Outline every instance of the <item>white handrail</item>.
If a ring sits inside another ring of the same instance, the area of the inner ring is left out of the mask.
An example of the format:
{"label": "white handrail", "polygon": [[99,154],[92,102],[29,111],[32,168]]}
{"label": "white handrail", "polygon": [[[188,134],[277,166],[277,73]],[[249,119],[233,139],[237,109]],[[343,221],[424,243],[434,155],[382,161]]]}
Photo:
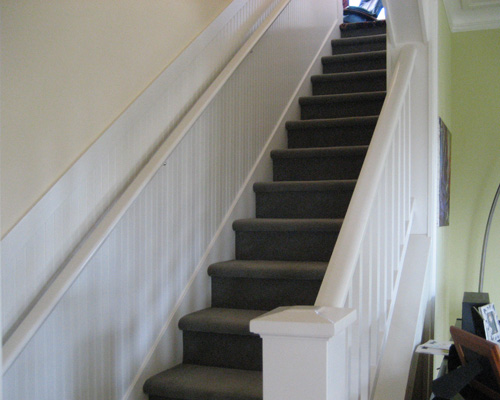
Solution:
{"label": "white handrail", "polygon": [[317,306],[344,307],[348,294],[358,258],[361,245],[368,222],[371,210],[384,169],[385,161],[389,153],[393,136],[397,126],[400,113],[410,81],[417,53],[416,45],[409,44],[402,48],[380,116],[377,124],[346,215],[333,252],[315,304]]}
{"label": "white handrail", "polygon": [[257,43],[287,6],[291,0],[282,0],[249,38],[204,93],[200,97],[189,111],[130,184],[111,206],[85,238],[57,276],[8,339],[3,346],[3,373],[4,375],[62,298],[109,235],[135,200],[161,167],[220,90]]}

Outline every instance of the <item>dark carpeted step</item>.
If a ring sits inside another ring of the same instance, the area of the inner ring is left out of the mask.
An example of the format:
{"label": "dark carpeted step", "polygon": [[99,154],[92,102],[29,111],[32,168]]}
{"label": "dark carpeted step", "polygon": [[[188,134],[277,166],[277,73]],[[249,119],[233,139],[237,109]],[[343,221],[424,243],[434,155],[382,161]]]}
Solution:
{"label": "dark carpeted step", "polygon": [[342,118],[349,117],[379,115],[386,95],[385,91],[378,92],[343,94],[302,97],[299,100],[301,108],[301,119],[305,120],[314,119]]}
{"label": "dark carpeted step", "polygon": [[183,362],[187,364],[195,364],[226,368],[235,368],[253,370],[262,370],[262,343],[260,337],[249,331],[249,321],[261,315],[266,311],[249,309],[213,308],[209,308],[184,316],[179,322],[179,328],[183,330]]}
{"label": "dark carpeted step", "polygon": [[367,117],[355,117],[331,119],[325,119],[298,121],[290,121],[286,123],[286,128],[288,132],[288,148],[295,148],[328,147],[357,145],[368,145],[370,141],[379,116],[369,116]]}
{"label": "dark carpeted step", "polygon": [[256,218],[343,218],[347,210],[356,182],[355,180],[338,180],[336,181],[303,181],[258,183],[254,184],[254,190],[256,194]]}
{"label": "dark carpeted step", "polygon": [[280,306],[305,305],[313,305],[327,267],[327,262],[266,261],[262,260],[232,260],[211,265],[208,270],[212,284],[212,306],[245,309],[271,310]]}
{"label": "dark carpeted step", "polygon": [[207,308],[187,315],[181,318],[179,322],[179,328],[184,331],[186,330],[202,332],[208,332],[240,335],[259,336],[250,332],[249,327],[249,321],[263,314],[263,311],[257,310],[242,310],[234,309],[212,308]]}
{"label": "dark carpeted step", "polygon": [[272,260],[295,261],[328,261],[330,257],[342,223],[342,219],[245,219],[236,221],[232,224],[236,234],[236,258],[242,260]]}
{"label": "dark carpeted step", "polygon": [[363,53],[342,54],[322,57],[323,73],[331,73],[348,72],[374,70],[386,69],[387,62],[386,58],[388,53],[384,50],[379,51],[375,51]]}
{"label": "dark carpeted step", "polygon": [[155,375],[146,381],[143,388],[145,393],[150,395],[150,400],[262,400],[262,372],[236,369],[220,368],[186,364],[181,364],[173,368]]}
{"label": "dark carpeted step", "polygon": [[340,25],[341,37],[343,38],[354,37],[369,36],[373,35],[386,34],[386,20],[376,20],[378,21],[373,21],[353,23],[345,23]]}
{"label": "dark carpeted step", "polygon": [[386,45],[387,37],[384,33],[380,35],[376,35],[356,37],[337,39],[331,41],[333,55],[366,52],[384,50],[386,50]]}
{"label": "dark carpeted step", "polygon": [[386,70],[377,70],[373,71],[367,71],[349,72],[330,74],[325,74],[312,76],[311,80],[313,88],[313,95],[326,95],[331,94],[354,93],[365,92],[382,91],[386,91]]}
{"label": "dark carpeted step", "polygon": [[[265,218],[234,221],[233,225],[236,235],[236,260],[218,263],[209,267],[212,284],[212,308],[193,313],[181,319],[178,325],[183,329],[184,349],[184,363],[154,376],[146,381],[144,390],[151,400],[262,400],[262,343],[260,337],[248,331],[250,320],[275,307],[300,304],[313,304],[318,291],[343,220],[334,216],[343,214],[362,165],[385,94],[381,76],[386,71],[355,73],[350,72],[386,69],[385,36],[332,42],[332,51],[343,53],[323,58],[324,72],[332,75],[312,78],[315,97],[301,99],[303,117],[308,120],[287,123],[289,150],[272,151],[275,183],[255,185],[257,201],[257,215]],[[342,36],[362,35],[385,31],[385,25],[378,22],[371,24],[351,24],[343,27]],[[316,182],[324,180],[350,180],[346,182]],[[340,198],[334,200],[330,195],[335,191]],[[359,51],[369,51],[367,55],[358,54]]]}
{"label": "dark carpeted step", "polygon": [[357,179],[367,152],[368,146],[347,146],[343,147],[301,149],[274,150],[270,153],[273,160],[273,173],[274,181],[338,180],[353,179]]}

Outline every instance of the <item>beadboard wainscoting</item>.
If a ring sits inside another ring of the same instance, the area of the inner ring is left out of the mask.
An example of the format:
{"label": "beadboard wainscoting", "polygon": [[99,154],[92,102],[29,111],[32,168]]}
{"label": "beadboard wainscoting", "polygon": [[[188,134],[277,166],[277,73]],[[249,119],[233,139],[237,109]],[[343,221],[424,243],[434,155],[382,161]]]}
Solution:
{"label": "beadboard wainscoting", "polygon": [[3,275],[2,280],[2,319],[4,342],[10,332],[32,303],[106,209],[148,159],[159,143],[165,139],[189,108],[262,21],[265,16],[276,4],[277,0],[236,0],[219,17],[114,123],[13,229],[2,240]]}
{"label": "beadboard wainscoting", "polygon": [[[292,0],[190,130],[131,207],[20,355],[4,374],[4,399],[143,399],[141,388],[144,376],[179,361],[181,356],[181,336],[176,327],[177,316],[204,307],[209,301],[209,287],[205,269],[211,261],[231,259],[234,249],[231,222],[233,218],[253,215],[251,183],[270,172],[269,145],[284,144],[284,121],[298,115],[297,96],[311,89],[306,77],[320,67],[317,61],[327,46],[341,11],[339,5],[329,0]],[[236,51],[279,1],[234,1],[218,20],[187,51],[191,56],[182,55],[109,129],[14,229],[2,241],[2,310],[4,334],[7,338],[19,320],[106,209]]]}

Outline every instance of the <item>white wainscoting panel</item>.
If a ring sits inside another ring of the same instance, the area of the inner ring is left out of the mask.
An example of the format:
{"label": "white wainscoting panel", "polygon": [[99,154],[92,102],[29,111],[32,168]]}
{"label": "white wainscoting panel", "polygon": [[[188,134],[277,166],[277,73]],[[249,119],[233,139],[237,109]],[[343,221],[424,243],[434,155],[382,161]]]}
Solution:
{"label": "white wainscoting panel", "polygon": [[[153,353],[168,325],[181,308],[188,312],[208,305],[210,290],[204,268],[207,260],[232,258],[234,250],[233,242],[214,245],[223,225],[244,185],[312,61],[337,17],[338,5],[330,0],[293,0],[217,96],[126,214],[9,370],[4,375],[4,400],[31,399],[110,399],[143,398],[142,394],[129,394],[146,363],[181,359],[181,333],[175,330],[162,345],[160,354]],[[277,2],[249,0],[191,63],[190,67],[169,80],[165,90],[154,87],[146,95],[155,100],[149,107],[137,106],[145,112],[137,120],[117,121],[119,128],[98,140],[96,150],[85,156],[75,165],[62,188],[56,187],[49,193],[52,213],[38,215],[2,240],[3,271],[2,284],[5,324],[7,332],[29,303],[59,267],[71,250],[132,174],[122,175],[131,168],[135,171],[165,134],[170,131],[208,81],[205,71],[221,69],[214,64],[222,63]],[[189,290],[192,284],[200,285],[200,290]],[[249,206],[248,217],[254,211]]]}
{"label": "white wainscoting panel", "polygon": [[12,231],[2,241],[3,274],[2,279],[2,315],[4,340],[19,319],[39,294],[103,212],[137,172],[158,145],[170,132],[197,98],[276,4],[278,0],[236,0],[205,33],[156,80],[76,163]]}

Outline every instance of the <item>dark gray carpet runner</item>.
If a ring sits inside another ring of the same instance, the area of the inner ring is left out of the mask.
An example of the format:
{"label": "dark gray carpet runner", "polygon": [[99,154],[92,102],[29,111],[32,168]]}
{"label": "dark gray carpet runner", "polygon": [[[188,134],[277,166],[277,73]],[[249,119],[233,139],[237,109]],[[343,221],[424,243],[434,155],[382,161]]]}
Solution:
{"label": "dark gray carpet runner", "polygon": [[332,42],[333,56],[323,57],[324,74],[312,77],[313,96],[300,98],[302,120],[287,122],[288,149],[272,151],[273,182],[255,183],[256,205],[256,218],[234,221],[233,226],[236,237],[236,260],[217,263],[209,267],[212,286],[212,307],[184,316],[178,324],[183,333],[183,363],[148,379],[143,388],[151,400],[262,400],[262,343],[259,337],[249,332],[249,320],[280,306],[313,305],[316,297],[352,194],[385,96],[386,80],[385,25],[378,22],[341,26],[343,38]]}

